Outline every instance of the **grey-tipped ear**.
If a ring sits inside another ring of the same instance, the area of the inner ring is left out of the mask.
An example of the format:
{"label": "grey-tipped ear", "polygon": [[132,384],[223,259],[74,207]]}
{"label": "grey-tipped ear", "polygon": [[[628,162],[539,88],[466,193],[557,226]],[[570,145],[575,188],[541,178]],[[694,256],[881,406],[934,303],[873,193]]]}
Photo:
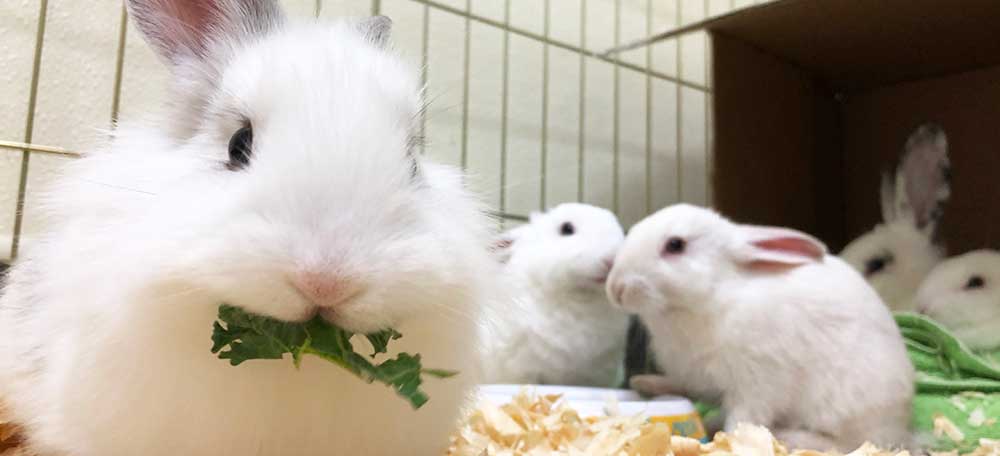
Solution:
{"label": "grey-tipped ear", "polygon": [[880,204],[883,220],[886,224],[894,221],[898,217],[896,209],[896,205],[897,201],[896,196],[895,181],[892,173],[884,172],[882,174],[880,189]]}
{"label": "grey-tipped ear", "polygon": [[234,41],[240,42],[253,37],[263,35],[284,22],[284,16],[277,0],[127,0],[127,6],[130,16],[147,41],[162,59],[173,65],[188,59],[206,60],[210,58],[211,48],[214,42]]}
{"label": "grey-tipped ear", "polygon": [[906,141],[903,155],[897,171],[896,196],[897,200],[904,198],[906,204],[902,206],[908,213],[904,214],[912,218],[917,228],[929,235],[933,234],[944,212],[944,207],[951,194],[950,181],[951,177],[947,135],[940,125],[932,123],[925,123],[916,128]]}
{"label": "grey-tipped ear", "polygon": [[392,26],[392,21],[389,17],[382,15],[370,17],[362,20],[359,26],[367,39],[375,45],[381,48],[386,48],[389,42]]}

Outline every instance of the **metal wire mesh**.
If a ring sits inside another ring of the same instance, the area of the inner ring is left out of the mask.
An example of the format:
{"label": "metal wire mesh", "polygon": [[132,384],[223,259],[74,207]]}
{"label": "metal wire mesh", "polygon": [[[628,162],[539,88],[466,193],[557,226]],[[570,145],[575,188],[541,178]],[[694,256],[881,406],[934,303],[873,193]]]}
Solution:
{"label": "metal wire mesh", "polygon": [[[654,210],[653,135],[657,126],[654,122],[654,85],[661,80],[675,85],[676,143],[673,147],[674,178],[676,199],[685,200],[685,134],[683,110],[686,90],[702,93],[706,105],[710,99],[708,85],[685,78],[685,61],[680,40],[676,46],[676,69],[673,75],[654,68],[652,46],[641,51],[643,56],[640,63],[623,59],[619,56],[608,57],[595,52],[588,41],[588,0],[575,0],[580,19],[578,43],[572,43],[552,38],[552,27],[555,20],[562,20],[551,0],[544,0],[542,33],[511,25],[511,0],[487,0],[503,3],[503,19],[492,18],[476,12],[472,0],[443,2],[431,0],[405,0],[422,8],[421,41],[422,79],[427,83],[431,69],[428,59],[432,12],[454,16],[462,22],[464,39],[462,53],[464,73],[461,85],[460,157],[457,164],[467,168],[470,160],[470,63],[473,56],[472,29],[474,23],[502,32],[502,48],[500,60],[501,85],[499,169],[496,184],[499,198],[496,205],[497,215],[506,220],[524,221],[527,214],[510,211],[508,190],[510,150],[510,125],[511,37],[515,36],[539,44],[542,50],[541,91],[538,169],[539,191],[536,206],[541,209],[553,203],[548,184],[552,177],[550,164],[551,104],[550,90],[557,81],[552,76],[551,52],[555,49],[577,55],[579,80],[576,162],[575,170],[560,170],[576,176],[576,200],[586,201],[588,186],[587,174],[589,166],[602,166],[591,162],[593,152],[587,143],[588,125],[588,71],[596,61],[613,65],[612,92],[611,208],[618,212],[622,202],[622,187],[638,185],[645,196],[644,213]],[[32,209],[26,206],[31,160],[34,155],[77,157],[80,151],[68,149],[59,144],[39,144],[34,141],[39,86],[50,6],[48,0],[39,0],[23,137],[16,139],[0,131],[0,150],[21,154],[10,250],[11,259],[17,256],[24,229],[24,214]],[[641,73],[645,86],[643,154],[645,167],[643,182],[621,182],[622,150],[622,70]],[[113,77],[110,125],[117,121],[122,103],[123,76],[127,70],[126,49],[128,22],[125,8],[121,6]],[[684,20],[684,8],[693,4],[701,8],[704,16],[731,10],[756,0],[672,0],[678,27],[691,22]],[[644,35],[654,34],[653,9],[667,5],[668,1],[646,0],[614,0],[614,44],[621,44],[623,2],[642,5],[646,15]],[[705,136],[701,153],[710,165],[710,109],[705,106],[705,128],[696,134]],[[370,0],[370,13],[383,13],[383,0]],[[324,0],[315,0],[311,12],[318,17],[324,10]],[[706,195],[710,176],[699,176],[706,187]],[[561,14],[568,7],[563,0],[558,7]],[[427,128],[425,117],[421,128]]]}

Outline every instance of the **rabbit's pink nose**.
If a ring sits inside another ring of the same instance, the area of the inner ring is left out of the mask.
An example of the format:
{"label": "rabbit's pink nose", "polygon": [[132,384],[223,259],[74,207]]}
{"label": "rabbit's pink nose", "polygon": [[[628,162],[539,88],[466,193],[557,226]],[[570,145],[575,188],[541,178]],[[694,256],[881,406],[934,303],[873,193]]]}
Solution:
{"label": "rabbit's pink nose", "polygon": [[614,264],[614,257],[605,257],[602,261],[605,266],[606,266],[608,271],[609,271],[613,268]]}
{"label": "rabbit's pink nose", "polygon": [[331,272],[302,271],[292,277],[292,283],[299,291],[305,297],[316,306],[329,308],[335,307],[348,301],[362,292],[363,288],[357,281],[345,276]]}

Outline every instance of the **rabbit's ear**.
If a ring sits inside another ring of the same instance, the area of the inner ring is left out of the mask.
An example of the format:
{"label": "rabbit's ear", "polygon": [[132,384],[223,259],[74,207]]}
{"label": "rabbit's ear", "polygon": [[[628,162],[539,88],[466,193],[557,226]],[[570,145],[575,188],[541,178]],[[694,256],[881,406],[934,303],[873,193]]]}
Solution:
{"label": "rabbit's ear", "polygon": [[826,246],[820,241],[813,237],[799,231],[785,228],[747,225],[738,226],[740,243],[736,249],[737,261],[750,268],[787,267],[792,267],[821,262],[827,253]]}
{"label": "rabbit's ear", "polygon": [[909,137],[906,142],[903,155],[896,174],[894,206],[896,218],[904,217],[912,221],[917,228],[929,236],[933,234],[943,214],[944,206],[950,196],[950,164],[948,154],[948,140],[943,128],[933,123],[926,123],[918,127]]}
{"label": "rabbit's ear", "polygon": [[388,47],[392,26],[392,20],[386,16],[380,15],[367,18],[361,21],[360,26],[361,31],[370,42],[378,47],[383,48]]}
{"label": "rabbit's ear", "polygon": [[522,235],[529,225],[523,225],[502,233],[496,238],[490,247],[490,249],[496,259],[502,263],[507,263],[513,254],[515,244]]}
{"label": "rabbit's ear", "polygon": [[230,40],[241,41],[247,38],[264,34],[285,20],[277,0],[128,0],[127,5],[134,22],[162,59],[174,65],[187,59],[206,60],[213,42]]}
{"label": "rabbit's ear", "polygon": [[504,233],[494,240],[494,241],[490,248],[490,250],[495,258],[501,263],[507,263],[512,255],[513,248],[516,238],[510,235],[510,233]]}
{"label": "rabbit's ear", "polygon": [[893,175],[885,171],[882,175],[880,189],[880,206],[884,223],[891,223],[898,218],[896,207],[899,202],[896,197],[895,179]]}

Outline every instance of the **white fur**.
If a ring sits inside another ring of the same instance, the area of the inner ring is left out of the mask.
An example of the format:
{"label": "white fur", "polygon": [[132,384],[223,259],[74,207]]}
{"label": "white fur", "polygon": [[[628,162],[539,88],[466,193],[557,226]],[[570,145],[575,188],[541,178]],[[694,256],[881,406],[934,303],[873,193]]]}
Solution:
{"label": "white fur", "polygon": [[[992,250],[977,250],[944,261],[937,265],[921,285],[916,298],[917,310],[933,318],[948,328],[961,340],[974,349],[1000,349],[1000,276],[1000,252]],[[979,276],[984,286],[976,288],[967,287],[972,276]]]}
{"label": "white fur", "polygon": [[[350,24],[277,23],[255,39],[213,36],[228,50],[174,64],[173,73],[210,78],[175,86],[176,98],[205,100],[154,122],[119,127],[110,145],[69,165],[43,197],[47,231],[11,269],[0,305],[0,387],[14,419],[25,425],[30,448],[45,456],[198,455],[441,454],[477,375],[477,319],[496,268],[484,245],[488,242],[487,221],[477,203],[462,189],[458,172],[420,160],[416,178],[406,149],[421,102],[415,71]],[[336,270],[364,285],[366,291],[325,317],[348,329],[365,331],[392,325],[404,335],[389,348],[421,354],[425,366],[461,371],[458,377],[424,382],[431,401],[418,411],[382,384],[366,384],[337,366],[308,356],[298,372],[289,360],[251,361],[235,368],[210,353],[212,325],[220,302],[279,318],[297,320],[309,316],[312,306],[290,283],[290,276],[301,270]],[[254,126],[253,158],[246,170],[226,171],[227,142],[245,116]],[[240,2],[250,8],[271,1]]]}
{"label": "white fur", "polygon": [[[851,242],[845,247],[840,256],[865,277],[889,307],[895,311],[914,309],[913,298],[917,288],[930,271],[943,258],[943,249],[934,243],[934,235],[943,212],[943,206],[950,197],[948,146],[947,136],[940,126],[928,123],[917,127],[907,139],[900,162],[894,176],[883,175],[880,199],[883,222]],[[885,267],[874,272],[870,267],[872,261],[882,261]]]}
{"label": "white fur", "polygon": [[[607,286],[614,303],[639,314],[650,330],[656,359],[665,372],[656,392],[673,392],[721,402],[726,413],[726,430],[743,421],[768,426],[795,448],[829,444],[844,450],[854,449],[867,439],[883,445],[910,444],[907,430],[914,376],[902,338],[890,314],[877,295],[852,268],[838,258],[826,254],[820,242],[793,230],[737,225],[711,211],[688,205],[675,205],[659,211],[632,227],[617,258]],[[815,257],[763,250],[755,242],[768,239],[790,238],[815,252]],[[665,253],[664,247],[671,236],[687,240],[685,252],[678,254]]]}
{"label": "white fur", "polygon": [[927,235],[916,228],[910,220],[889,220],[856,239],[846,246],[840,255],[844,260],[860,273],[865,273],[867,263],[875,258],[887,259],[891,258],[884,270],[868,275],[868,281],[892,311],[910,310],[914,308],[913,298],[916,290],[927,275],[943,257],[942,249],[933,243]]}
{"label": "white fur", "polygon": [[[503,243],[509,243],[500,254],[506,257],[505,282],[513,290],[512,304],[493,317],[494,331],[486,337],[490,344],[483,363],[487,382],[513,383],[615,386],[621,381],[629,316],[609,305],[604,289],[604,283],[616,252],[624,238],[624,233],[615,215],[604,209],[584,204],[566,203],[555,207],[543,214],[533,214],[529,223],[516,228],[502,235]],[[564,223],[570,223],[575,232],[565,237],[560,231]]]}

